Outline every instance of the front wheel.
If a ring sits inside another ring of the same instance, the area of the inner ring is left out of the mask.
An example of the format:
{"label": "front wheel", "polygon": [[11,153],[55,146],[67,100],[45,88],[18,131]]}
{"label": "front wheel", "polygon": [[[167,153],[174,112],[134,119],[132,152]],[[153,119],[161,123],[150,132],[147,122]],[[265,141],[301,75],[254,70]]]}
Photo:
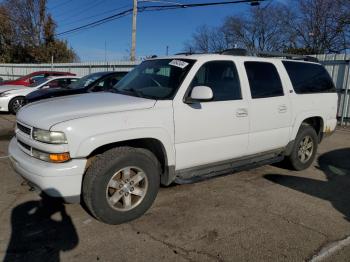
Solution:
{"label": "front wheel", "polygon": [[294,143],[294,146],[291,155],[287,158],[293,168],[298,171],[303,170],[311,166],[315,158],[318,146],[318,137],[314,128],[310,126],[301,126]]}
{"label": "front wheel", "polygon": [[12,99],[9,103],[9,111],[13,114],[17,114],[17,113],[26,103],[26,101],[24,97],[16,97]]}
{"label": "front wheel", "polygon": [[145,213],[151,206],[158,192],[160,181],[160,164],[154,155],[149,151],[144,149],[127,147],[120,147],[108,151],[96,157],[92,165],[88,170],[84,178],[83,185],[83,199],[90,212],[98,219],[109,224],[118,224],[130,221],[139,217]]}

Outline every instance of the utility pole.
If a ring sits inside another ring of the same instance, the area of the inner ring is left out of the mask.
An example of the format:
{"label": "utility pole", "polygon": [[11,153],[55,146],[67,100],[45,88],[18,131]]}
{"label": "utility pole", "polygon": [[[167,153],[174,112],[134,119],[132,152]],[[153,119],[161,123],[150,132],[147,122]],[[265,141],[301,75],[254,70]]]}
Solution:
{"label": "utility pole", "polygon": [[132,41],[131,50],[130,59],[131,61],[135,61],[136,59],[136,54],[135,56],[136,48],[136,32],[137,14],[138,8],[137,3],[138,5],[138,0],[133,0],[133,10],[132,27]]}
{"label": "utility pole", "polygon": [[105,55],[104,53],[105,57],[105,63],[107,63],[107,41],[105,40],[104,50],[105,52],[104,51]]}

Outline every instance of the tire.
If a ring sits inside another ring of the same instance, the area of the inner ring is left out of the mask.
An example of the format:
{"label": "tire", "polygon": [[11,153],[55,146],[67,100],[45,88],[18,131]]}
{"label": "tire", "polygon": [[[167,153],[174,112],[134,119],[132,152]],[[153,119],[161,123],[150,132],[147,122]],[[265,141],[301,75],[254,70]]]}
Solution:
{"label": "tire", "polygon": [[318,137],[316,132],[314,128],[308,125],[302,125],[299,130],[296,138],[294,144],[291,154],[287,157],[287,161],[289,162],[291,166],[294,170],[298,171],[306,169],[311,166],[316,156],[318,145]]}
{"label": "tire", "polygon": [[82,194],[85,205],[94,217],[103,222],[109,224],[119,224],[133,220],[143,215],[152,205],[157,195],[160,184],[160,178],[161,170],[159,162],[155,156],[149,151],[144,149],[128,147],[119,147],[107,151],[102,154],[97,156],[87,171],[84,177],[83,182]]}
{"label": "tire", "polygon": [[9,103],[9,111],[13,114],[17,114],[17,113],[26,103],[26,101],[24,97],[16,97],[12,99]]}

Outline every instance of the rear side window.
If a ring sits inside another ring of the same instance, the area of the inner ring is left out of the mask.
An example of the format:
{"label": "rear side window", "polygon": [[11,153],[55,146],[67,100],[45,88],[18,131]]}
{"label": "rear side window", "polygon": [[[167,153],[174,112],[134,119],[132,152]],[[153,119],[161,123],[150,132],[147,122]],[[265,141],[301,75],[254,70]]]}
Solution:
{"label": "rear side window", "polygon": [[283,96],[284,94],[282,84],[278,73],[276,68],[273,64],[264,62],[245,62],[245,67],[250,85],[251,95],[253,99],[272,97]]}
{"label": "rear side window", "polygon": [[297,94],[315,93],[330,92],[335,92],[335,87],[331,78],[326,70],[322,65],[307,63],[286,61],[282,61],[286,69],[293,86],[294,90]]}

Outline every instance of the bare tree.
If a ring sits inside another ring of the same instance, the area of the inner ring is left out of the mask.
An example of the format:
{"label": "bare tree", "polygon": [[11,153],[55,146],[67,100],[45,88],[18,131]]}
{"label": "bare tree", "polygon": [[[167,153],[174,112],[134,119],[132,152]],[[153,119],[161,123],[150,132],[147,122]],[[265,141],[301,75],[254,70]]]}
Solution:
{"label": "bare tree", "polygon": [[[56,62],[70,62],[78,59],[74,51],[68,47],[67,42],[57,39],[55,34],[56,26],[55,22],[51,15],[47,13],[46,6],[46,0],[5,0],[0,9],[0,60],[7,62],[50,62],[53,55]],[[6,51],[2,50],[5,46],[6,42]]]}
{"label": "bare tree", "polygon": [[349,48],[349,2],[342,0],[299,0],[298,11],[298,16],[290,24],[290,29],[296,33],[297,47],[304,49],[307,53],[339,53]]}
{"label": "bare tree", "polygon": [[[247,15],[235,15],[227,17],[220,29],[202,26],[194,33],[190,42],[185,45],[185,49],[205,52],[216,51],[229,47],[239,47],[244,48],[253,53],[261,51],[283,51],[304,54],[329,53],[338,53],[350,49],[350,0],[295,0],[285,4],[273,3],[267,6],[253,7]],[[219,43],[218,48],[212,43]]]}
{"label": "bare tree", "polygon": [[229,44],[225,34],[221,28],[210,27],[206,25],[201,25],[203,26],[198,27],[196,31],[192,36],[191,40],[185,43],[185,47],[184,48],[185,52],[190,52],[188,53],[197,52],[203,53],[214,52],[219,52],[229,48]]}
{"label": "bare tree", "polygon": [[11,55],[11,49],[12,41],[14,33],[11,26],[10,20],[7,14],[6,9],[2,6],[0,6],[0,62],[6,62],[10,59]]}
{"label": "bare tree", "polygon": [[253,53],[260,51],[281,51],[289,45],[291,40],[287,30],[286,29],[287,21],[294,15],[284,5],[272,5],[268,8],[263,7],[253,8],[248,16],[237,16],[237,15],[226,18],[223,28],[225,35],[229,38],[229,42],[244,48]]}
{"label": "bare tree", "polygon": [[12,28],[16,31],[18,44],[23,44],[35,46],[41,44],[43,35],[42,33],[46,18],[46,0],[6,0],[4,3],[9,16],[11,19],[11,24]]}

